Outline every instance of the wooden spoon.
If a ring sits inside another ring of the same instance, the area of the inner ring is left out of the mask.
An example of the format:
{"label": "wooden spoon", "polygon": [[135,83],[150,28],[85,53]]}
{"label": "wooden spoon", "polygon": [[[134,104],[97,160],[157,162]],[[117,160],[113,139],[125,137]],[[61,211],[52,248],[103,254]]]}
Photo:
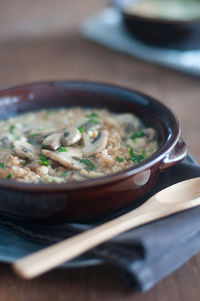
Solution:
{"label": "wooden spoon", "polygon": [[149,200],[139,207],[130,212],[94,228],[85,232],[72,237],[35,253],[27,256],[15,262],[13,265],[14,270],[22,277],[29,279],[39,275],[69,260],[74,258],[121,233],[157,219],[194,207],[200,205],[200,177],[178,183],[163,190],[153,196]]}

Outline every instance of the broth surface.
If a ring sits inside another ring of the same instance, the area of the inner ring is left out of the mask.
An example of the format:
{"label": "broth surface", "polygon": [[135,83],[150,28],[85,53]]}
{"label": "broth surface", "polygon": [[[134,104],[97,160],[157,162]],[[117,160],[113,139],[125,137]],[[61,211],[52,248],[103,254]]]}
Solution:
{"label": "broth surface", "polygon": [[93,178],[105,176],[135,165],[143,161],[154,153],[158,148],[155,129],[151,128],[145,128],[139,118],[134,115],[129,113],[117,114],[104,109],[84,109],[75,107],[52,110],[43,110],[19,115],[0,122],[0,177],[11,179],[22,182],[33,183],[64,183],[87,180]]}

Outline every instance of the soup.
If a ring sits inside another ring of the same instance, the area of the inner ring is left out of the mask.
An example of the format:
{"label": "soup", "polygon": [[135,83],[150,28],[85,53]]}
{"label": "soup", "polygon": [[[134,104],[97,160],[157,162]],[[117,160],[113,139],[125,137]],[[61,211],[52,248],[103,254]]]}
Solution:
{"label": "soup", "polygon": [[133,13],[134,15],[138,15],[146,17],[155,18],[159,18],[171,20],[200,20],[200,1],[198,0],[139,0],[141,1],[134,2],[128,5],[125,10],[129,13]]}
{"label": "soup", "polygon": [[81,181],[104,176],[114,173],[135,165],[143,161],[154,153],[158,148],[155,129],[151,128],[145,128],[139,118],[134,115],[129,113],[117,114],[104,109],[84,109],[76,107],[51,110],[43,110],[19,115],[0,122],[0,177],[27,183],[65,183],[77,181]]}

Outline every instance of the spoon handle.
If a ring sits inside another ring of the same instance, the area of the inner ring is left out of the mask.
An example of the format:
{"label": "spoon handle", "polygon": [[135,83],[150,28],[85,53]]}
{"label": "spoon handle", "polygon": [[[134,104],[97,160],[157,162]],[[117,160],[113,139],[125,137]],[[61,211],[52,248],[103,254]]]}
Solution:
{"label": "spoon handle", "polygon": [[200,200],[187,202],[187,205],[170,206],[158,202],[155,196],[148,201],[148,205],[147,203],[132,211],[119,217],[87,231],[55,244],[31,255],[29,255],[15,262],[13,266],[15,271],[24,278],[30,279],[43,273],[59,265],[80,255],[117,235],[141,225],[183,210],[199,205]]}
{"label": "spoon handle", "polygon": [[13,266],[15,271],[24,278],[32,278],[41,274],[67,261],[76,257],[98,245],[112,238],[117,235],[130,229],[138,226],[142,224],[151,220],[150,214],[145,213],[141,214],[138,214],[139,208],[131,212],[103,224],[92,229],[55,244],[31,255],[29,255],[15,262]]}

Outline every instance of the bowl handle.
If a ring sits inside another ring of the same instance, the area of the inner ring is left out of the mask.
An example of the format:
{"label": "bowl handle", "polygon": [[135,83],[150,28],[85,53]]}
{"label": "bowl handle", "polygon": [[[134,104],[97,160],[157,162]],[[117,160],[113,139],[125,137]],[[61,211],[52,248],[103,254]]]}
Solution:
{"label": "bowl handle", "polygon": [[181,139],[180,138],[173,150],[164,158],[159,167],[159,168],[161,172],[165,170],[165,169],[174,165],[178,163],[184,159],[187,154],[187,148],[185,142]]}

